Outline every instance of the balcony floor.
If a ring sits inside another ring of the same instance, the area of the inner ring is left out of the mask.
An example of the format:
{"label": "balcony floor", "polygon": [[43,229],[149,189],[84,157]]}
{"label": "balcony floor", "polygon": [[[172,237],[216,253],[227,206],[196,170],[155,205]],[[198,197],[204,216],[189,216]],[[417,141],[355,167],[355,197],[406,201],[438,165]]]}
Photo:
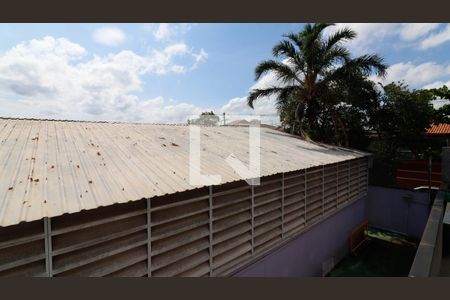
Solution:
{"label": "balcony floor", "polygon": [[358,251],[356,255],[351,254],[342,260],[327,276],[336,277],[403,277],[408,275],[417,250],[417,242],[398,234],[386,231],[374,229],[369,229],[369,234],[370,240],[363,245]]}

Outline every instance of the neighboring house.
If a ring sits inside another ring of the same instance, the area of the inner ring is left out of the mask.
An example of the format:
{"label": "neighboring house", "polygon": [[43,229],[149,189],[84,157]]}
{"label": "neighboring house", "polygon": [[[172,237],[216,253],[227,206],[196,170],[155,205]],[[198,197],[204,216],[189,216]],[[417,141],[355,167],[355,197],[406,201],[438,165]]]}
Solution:
{"label": "neighboring house", "polygon": [[250,126],[251,123],[248,121],[244,119],[240,119],[242,120],[236,120],[229,122],[228,121],[226,125],[231,126]]}
{"label": "neighboring house", "polygon": [[249,127],[201,127],[201,174],[221,175],[222,184],[204,183],[198,187],[190,185],[190,126],[36,120],[0,119],[0,276],[228,276],[293,239],[325,224],[336,231],[328,238],[317,232],[315,241],[303,246],[310,265],[299,264],[295,256],[287,257],[301,274],[321,274],[322,264],[331,258],[337,263],[347,250],[347,239],[351,229],[361,222],[361,214],[355,214],[353,209],[363,209],[362,201],[368,190],[368,159],[366,153],[335,147],[310,143],[285,133],[266,128],[260,129],[261,185],[251,186],[228,165],[226,159],[231,154],[248,164]]}
{"label": "neighboring house", "polygon": [[[432,161],[431,168],[431,173],[429,173],[429,163],[427,159],[423,160],[413,159],[404,159],[397,162],[395,171],[396,173],[396,184],[398,187],[411,188],[415,188],[421,186],[427,186],[430,184],[434,187],[440,187],[442,174],[441,173],[441,161]],[[426,134],[428,138],[444,140],[447,146],[450,145],[450,124],[440,123],[442,124],[432,124],[430,128],[426,129]],[[405,156],[411,151],[406,151],[402,154]]]}
{"label": "neighboring house", "polygon": [[263,128],[267,128],[277,130],[282,131],[280,127],[275,126],[267,124],[261,123],[261,121],[259,120],[253,119],[249,121],[248,121],[244,119],[240,120],[237,120],[229,122],[225,125],[230,126],[249,126],[253,125],[258,126]]}
{"label": "neighboring house", "polygon": [[429,128],[428,128],[426,133],[428,137],[433,138],[445,139],[446,141],[446,145],[450,147],[450,124],[446,123],[441,123],[439,124],[431,124],[433,125]]}

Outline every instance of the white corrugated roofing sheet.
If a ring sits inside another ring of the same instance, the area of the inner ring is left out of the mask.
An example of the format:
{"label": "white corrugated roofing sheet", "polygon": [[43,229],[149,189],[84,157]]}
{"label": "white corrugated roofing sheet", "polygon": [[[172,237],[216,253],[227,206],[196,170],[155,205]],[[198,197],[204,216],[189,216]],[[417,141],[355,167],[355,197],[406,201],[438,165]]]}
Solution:
{"label": "white corrugated roofing sheet", "polygon": [[[0,226],[6,226],[22,222],[77,212],[82,210],[198,188],[189,184],[189,126],[119,123],[106,123],[36,120],[0,119]],[[316,145],[278,131],[266,128],[260,128],[261,138],[260,146],[261,164],[261,176],[303,169],[309,167],[337,162],[364,156],[365,153]],[[224,183],[243,179],[224,160],[232,153],[244,163],[248,163],[249,127],[201,127],[201,174],[220,174]]]}

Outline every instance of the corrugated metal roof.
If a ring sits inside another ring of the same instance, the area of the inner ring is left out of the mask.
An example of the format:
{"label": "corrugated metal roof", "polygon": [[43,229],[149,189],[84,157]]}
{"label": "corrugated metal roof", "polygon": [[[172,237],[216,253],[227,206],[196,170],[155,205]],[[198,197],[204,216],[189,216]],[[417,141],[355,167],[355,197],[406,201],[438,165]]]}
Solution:
{"label": "corrugated metal roof", "polygon": [[446,135],[450,134],[450,124],[445,123],[441,123],[439,124],[432,124],[432,126],[431,127],[427,129],[427,134],[438,135]]}
{"label": "corrugated metal roof", "polygon": [[[23,222],[119,203],[198,188],[189,184],[189,126],[181,126],[120,123],[103,123],[39,120],[26,120],[0,119],[0,227]],[[364,156],[364,153],[316,145],[281,132],[261,127],[261,176],[302,169],[313,166],[337,162]],[[229,154],[234,153],[236,157],[247,164],[249,127],[223,127],[202,127],[201,132],[201,174],[221,174],[223,183],[242,180],[225,161]]]}

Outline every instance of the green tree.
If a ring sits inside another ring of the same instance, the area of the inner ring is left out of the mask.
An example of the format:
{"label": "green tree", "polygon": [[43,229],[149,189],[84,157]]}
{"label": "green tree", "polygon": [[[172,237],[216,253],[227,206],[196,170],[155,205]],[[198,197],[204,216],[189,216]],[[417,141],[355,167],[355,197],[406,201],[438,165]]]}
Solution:
{"label": "green tree", "polygon": [[416,159],[427,158],[427,153],[429,148],[439,150],[442,145],[439,140],[427,138],[426,133],[426,129],[439,118],[438,111],[434,109],[431,101],[436,97],[430,90],[410,90],[404,82],[394,82],[384,86],[380,85],[382,90],[379,94],[379,107],[371,111],[369,125],[377,134],[372,140],[368,150],[373,153],[373,165],[370,178],[372,184],[390,185],[395,184],[395,165],[397,160],[404,159],[404,151],[412,153],[412,157]]}
{"label": "green tree", "polygon": [[[435,118],[436,123],[450,123],[450,104],[446,104],[436,110],[436,114]],[[440,99],[450,100],[450,91],[446,85],[445,85],[440,88],[430,89],[429,91],[433,96],[433,100]]]}
{"label": "green tree", "polygon": [[352,78],[337,81],[337,84],[330,86],[326,94],[322,99],[322,108],[319,117],[319,122],[323,141],[329,143],[343,144],[348,147],[349,146],[360,149],[366,149],[370,141],[365,132],[372,128],[371,117],[379,108],[380,102],[379,92],[375,88],[375,84],[363,76],[355,74]]}
{"label": "green tree", "polygon": [[433,100],[433,94],[426,90],[409,90],[405,83],[400,82],[389,84],[383,87],[383,92],[381,96],[381,107],[373,116],[373,122],[380,138],[384,143],[384,150],[390,156],[395,157],[397,151],[401,148],[409,150],[417,157],[427,149],[426,130],[436,119],[436,111],[433,107],[431,100]]}
{"label": "green tree", "polygon": [[450,91],[446,85],[444,85],[440,88],[436,88],[428,90],[437,98],[445,99],[449,99],[450,101]]}
{"label": "green tree", "polygon": [[326,110],[333,124],[333,128],[338,129],[345,137],[345,145],[349,144],[348,132],[338,107],[345,97],[332,98],[338,91],[343,92],[342,84],[348,87],[353,83],[363,83],[370,74],[375,73],[380,76],[384,76],[387,68],[382,58],[376,55],[364,55],[354,58],[350,54],[349,50],[342,46],[343,42],[354,39],[357,35],[353,30],[346,28],[337,31],[326,37],[323,30],[334,24],[307,24],[302,31],[285,35],[283,40],[273,48],[273,55],[276,59],[265,60],[258,65],[255,70],[255,80],[259,79],[265,74],[272,72],[280,84],[261,89],[253,89],[248,98],[248,105],[253,108],[254,102],[261,97],[275,95],[277,100],[277,106],[282,116],[289,117],[289,123],[298,124],[299,128],[291,131],[298,132],[304,136],[307,132],[315,139],[325,141],[321,124],[322,112]]}

